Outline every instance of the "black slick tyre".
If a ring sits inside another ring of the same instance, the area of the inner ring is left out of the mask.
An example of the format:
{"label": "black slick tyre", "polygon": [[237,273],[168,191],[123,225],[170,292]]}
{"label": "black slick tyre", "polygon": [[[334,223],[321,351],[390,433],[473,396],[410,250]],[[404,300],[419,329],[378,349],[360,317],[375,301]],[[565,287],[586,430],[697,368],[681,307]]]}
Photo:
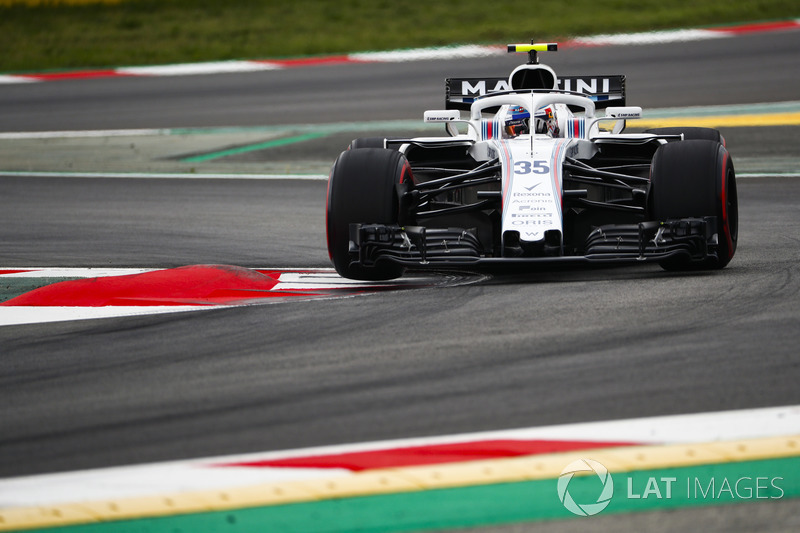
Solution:
{"label": "black slick tyre", "polygon": [[343,277],[361,280],[388,280],[401,276],[404,270],[402,266],[386,261],[378,261],[372,267],[353,262],[349,249],[349,228],[352,223],[375,224],[396,224],[398,219],[398,206],[396,185],[412,178],[410,167],[404,156],[399,151],[380,148],[364,148],[342,152],[334,163],[329,177],[327,197],[326,218],[327,239],[329,255],[337,272]]}
{"label": "black slick tyre", "polygon": [[716,216],[717,220],[717,244],[709,247],[716,257],[709,257],[705,261],[693,262],[687,257],[680,256],[661,261],[661,266],[667,270],[721,269],[729,263],[736,251],[738,236],[738,200],[733,162],[726,148],[718,142],[711,140],[690,140],[668,143],[659,147],[654,156],[651,167],[651,182],[650,197],[653,220],[662,220]]}

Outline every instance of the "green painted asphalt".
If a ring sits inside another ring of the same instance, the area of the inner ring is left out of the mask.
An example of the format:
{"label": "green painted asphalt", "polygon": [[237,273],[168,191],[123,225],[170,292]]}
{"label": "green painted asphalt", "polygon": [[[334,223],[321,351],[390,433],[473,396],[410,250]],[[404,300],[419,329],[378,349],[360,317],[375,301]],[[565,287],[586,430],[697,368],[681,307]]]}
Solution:
{"label": "green painted asphalt", "polygon": [[328,133],[322,132],[312,132],[301,135],[281,138],[259,143],[227,149],[186,157],[180,160],[184,162],[203,162],[239,154],[302,142],[323,137],[328,135]]}
{"label": "green painted asphalt", "polygon": [[[577,517],[565,508],[558,497],[557,478],[534,481],[470,486],[435,490],[408,492],[202,513],[80,525],[36,530],[51,533],[214,533],[313,532],[317,533],[429,531],[536,521],[569,519],[584,520],[587,528],[591,528],[593,517]],[[753,502],[765,502],[800,496],[800,457],[727,463],[689,467],[648,470],[613,474],[613,496],[608,506],[596,515],[637,512]],[[601,490],[599,477],[592,475],[572,478],[567,487],[570,496],[579,504],[594,503]]]}
{"label": "green painted asphalt", "polygon": [[421,130],[441,130],[441,124],[425,124],[420,113],[420,118],[415,120],[393,120],[307,124],[260,126],[190,128],[176,128],[160,130],[160,134],[169,135],[195,135],[218,134],[253,133],[262,132],[266,133],[275,132],[279,133],[286,132],[310,132],[321,133],[326,135],[335,133],[364,131]]}
{"label": "green painted asphalt", "polygon": [[205,162],[240,154],[294,144],[325,137],[338,133],[378,130],[383,131],[390,131],[399,129],[420,130],[432,130],[431,125],[418,121],[389,121],[358,123],[342,123],[307,125],[242,128],[222,128],[178,129],[166,130],[165,135],[194,135],[254,132],[275,133],[279,134],[297,133],[301,134],[287,137],[282,137],[268,141],[194,155],[182,158],[181,162]]}

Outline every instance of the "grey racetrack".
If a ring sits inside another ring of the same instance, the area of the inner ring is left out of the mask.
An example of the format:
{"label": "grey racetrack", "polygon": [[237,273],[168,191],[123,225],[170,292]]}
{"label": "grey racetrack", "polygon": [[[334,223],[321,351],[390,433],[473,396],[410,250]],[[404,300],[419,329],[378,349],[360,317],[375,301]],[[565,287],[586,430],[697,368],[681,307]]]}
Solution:
{"label": "grey racetrack", "polygon": [[[450,288],[384,293],[354,298],[225,309],[203,313],[0,327],[0,477],[144,462],[373,440],[646,416],[799,404],[800,272],[800,178],[770,176],[738,180],[741,222],[738,252],[728,268],[715,272],[674,274],[652,265],[497,274],[484,283]],[[174,266],[217,262],[252,267],[328,267],[324,230],[325,181],[83,179],[0,176],[0,266]],[[18,131],[278,125],[420,118],[423,110],[442,106],[444,76],[508,73],[520,56],[483,59],[322,67],[237,75],[70,81],[0,87],[0,131]],[[625,73],[628,77],[630,104],[655,107],[797,101],[800,32],[794,31],[680,44],[563,50],[542,60],[565,74]],[[734,160],[797,156],[798,127],[723,129]],[[274,158],[332,160],[344,146],[337,136],[287,148]],[[270,163],[270,150],[250,155]],[[222,172],[236,160],[214,162]]]}

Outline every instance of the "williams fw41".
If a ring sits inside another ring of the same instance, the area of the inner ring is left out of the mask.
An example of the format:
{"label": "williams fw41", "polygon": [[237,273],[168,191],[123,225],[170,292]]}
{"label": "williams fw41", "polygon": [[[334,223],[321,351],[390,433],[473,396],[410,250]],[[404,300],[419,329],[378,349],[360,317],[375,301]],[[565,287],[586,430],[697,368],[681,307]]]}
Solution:
{"label": "williams fw41", "polygon": [[411,138],[362,138],[354,140],[333,164],[328,182],[326,222],[329,255],[340,276],[368,281],[400,277],[406,268],[482,268],[506,264],[636,262],[655,261],[668,270],[723,269],[736,251],[738,218],[737,193],[733,162],[718,131],[704,128],[658,128],[639,133],[623,133],[627,121],[642,117],[642,108],[626,106],[624,75],[558,77],[550,67],[538,63],[537,52],[557,50],[556,44],[509,45],[509,51],[528,53],[528,63],[515,68],[508,78],[451,78],[446,80],[446,109],[425,112],[425,123],[443,122],[448,136]]}

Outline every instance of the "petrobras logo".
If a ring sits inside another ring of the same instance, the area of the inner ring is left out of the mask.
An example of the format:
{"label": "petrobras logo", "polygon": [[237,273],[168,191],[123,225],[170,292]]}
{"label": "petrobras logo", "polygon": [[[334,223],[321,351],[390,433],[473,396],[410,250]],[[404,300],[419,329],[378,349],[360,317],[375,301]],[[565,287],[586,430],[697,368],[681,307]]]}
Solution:
{"label": "petrobras logo", "polygon": [[[592,516],[602,512],[609,504],[614,494],[614,486],[612,477],[605,466],[598,462],[590,459],[582,459],[570,463],[560,474],[557,484],[557,492],[561,502],[568,511],[580,516]],[[601,484],[592,484],[592,487],[598,489],[599,493],[591,495],[587,501],[585,492],[581,491],[581,497],[576,501],[570,491],[570,485],[575,474],[584,475],[588,474],[596,476]]]}

